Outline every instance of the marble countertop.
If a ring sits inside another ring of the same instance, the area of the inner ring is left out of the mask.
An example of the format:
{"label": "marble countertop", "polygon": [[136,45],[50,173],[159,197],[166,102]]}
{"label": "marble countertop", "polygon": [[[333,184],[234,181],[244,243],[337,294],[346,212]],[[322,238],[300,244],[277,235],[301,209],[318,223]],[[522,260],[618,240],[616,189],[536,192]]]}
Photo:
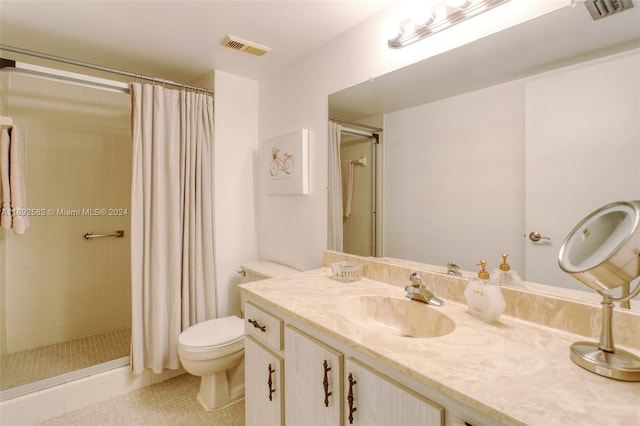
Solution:
{"label": "marble countertop", "polygon": [[410,338],[381,332],[348,319],[350,300],[362,296],[387,296],[405,299],[403,288],[364,278],[351,284],[332,280],[330,268],[320,268],[291,276],[242,284],[240,289],[264,304],[282,310],[285,314],[330,336],[392,367],[398,371],[505,424],[550,425],[555,424],[606,425],[640,425],[640,383],[623,382],[605,378],[582,369],[569,359],[569,347],[573,342],[586,340],[581,336],[503,315],[497,323],[487,324],[471,316],[466,305],[448,299],[443,307],[432,307],[452,319],[456,326],[454,331],[444,336],[431,338]]}

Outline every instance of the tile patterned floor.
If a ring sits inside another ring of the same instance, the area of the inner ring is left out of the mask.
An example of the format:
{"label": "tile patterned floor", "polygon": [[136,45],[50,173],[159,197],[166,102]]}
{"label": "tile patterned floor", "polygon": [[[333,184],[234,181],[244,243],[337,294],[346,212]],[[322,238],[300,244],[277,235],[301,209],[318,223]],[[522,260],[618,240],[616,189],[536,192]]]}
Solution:
{"label": "tile patterned floor", "polygon": [[4,390],[91,366],[130,355],[131,330],[128,328],[97,335],[10,354],[0,357],[0,390]]}
{"label": "tile patterned floor", "polygon": [[208,412],[197,402],[196,397],[199,388],[200,378],[188,374],[184,374],[167,381],[140,389],[136,391],[57,417],[41,424],[50,426],[123,425],[129,426],[144,425],[189,425],[243,426],[245,422],[244,407],[244,399],[225,408],[212,412]]}

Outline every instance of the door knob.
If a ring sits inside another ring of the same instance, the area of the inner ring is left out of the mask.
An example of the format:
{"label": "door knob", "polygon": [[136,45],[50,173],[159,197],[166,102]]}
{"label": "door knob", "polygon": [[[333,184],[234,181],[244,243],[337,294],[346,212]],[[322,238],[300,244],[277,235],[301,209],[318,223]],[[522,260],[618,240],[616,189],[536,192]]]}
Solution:
{"label": "door knob", "polygon": [[541,240],[551,240],[549,237],[543,236],[538,232],[537,231],[533,231],[529,233],[529,239],[534,242],[538,242]]}

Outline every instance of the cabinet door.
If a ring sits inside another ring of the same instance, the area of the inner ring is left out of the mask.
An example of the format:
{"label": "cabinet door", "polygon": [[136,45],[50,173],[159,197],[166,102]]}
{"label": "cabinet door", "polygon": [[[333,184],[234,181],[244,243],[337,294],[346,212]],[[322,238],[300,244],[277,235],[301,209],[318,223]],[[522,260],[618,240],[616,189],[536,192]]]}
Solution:
{"label": "cabinet door", "polygon": [[345,364],[345,401],[344,424],[365,425],[369,426],[378,425],[384,426],[391,425],[444,425],[444,409],[440,406],[403,386],[358,363],[352,359],[346,359]]}
{"label": "cabinet door", "polygon": [[342,398],[343,356],[338,352],[291,326],[286,326],[285,331],[285,393],[286,397],[285,416],[287,425],[340,425],[342,417]]}
{"label": "cabinet door", "polygon": [[247,426],[259,426],[284,425],[283,410],[284,403],[283,394],[283,360],[258,343],[248,335],[245,339],[245,413]]}

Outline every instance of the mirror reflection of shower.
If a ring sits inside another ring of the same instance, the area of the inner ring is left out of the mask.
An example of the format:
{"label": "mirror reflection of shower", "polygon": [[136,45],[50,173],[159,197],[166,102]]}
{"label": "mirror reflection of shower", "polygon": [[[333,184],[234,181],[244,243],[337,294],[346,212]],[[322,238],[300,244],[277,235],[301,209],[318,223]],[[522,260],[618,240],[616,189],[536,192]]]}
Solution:
{"label": "mirror reflection of shower", "polygon": [[338,121],[342,126],[340,150],[343,203],[343,252],[363,256],[375,256],[380,254],[379,227],[381,219],[379,208],[378,192],[379,176],[378,170],[380,159],[381,128],[376,126],[378,119],[365,120],[361,123],[354,122]]}
{"label": "mirror reflection of shower", "polygon": [[[27,207],[41,213],[30,217],[30,226],[23,235],[15,235],[9,230],[0,229],[0,395],[5,399],[53,385],[58,377],[67,382],[77,372],[94,374],[105,369],[128,364],[130,348],[131,307],[130,286],[130,192],[131,170],[130,101],[128,95],[3,72],[0,76],[0,108],[22,132]],[[115,230],[124,230],[124,238],[83,239],[84,233],[109,234]]]}

